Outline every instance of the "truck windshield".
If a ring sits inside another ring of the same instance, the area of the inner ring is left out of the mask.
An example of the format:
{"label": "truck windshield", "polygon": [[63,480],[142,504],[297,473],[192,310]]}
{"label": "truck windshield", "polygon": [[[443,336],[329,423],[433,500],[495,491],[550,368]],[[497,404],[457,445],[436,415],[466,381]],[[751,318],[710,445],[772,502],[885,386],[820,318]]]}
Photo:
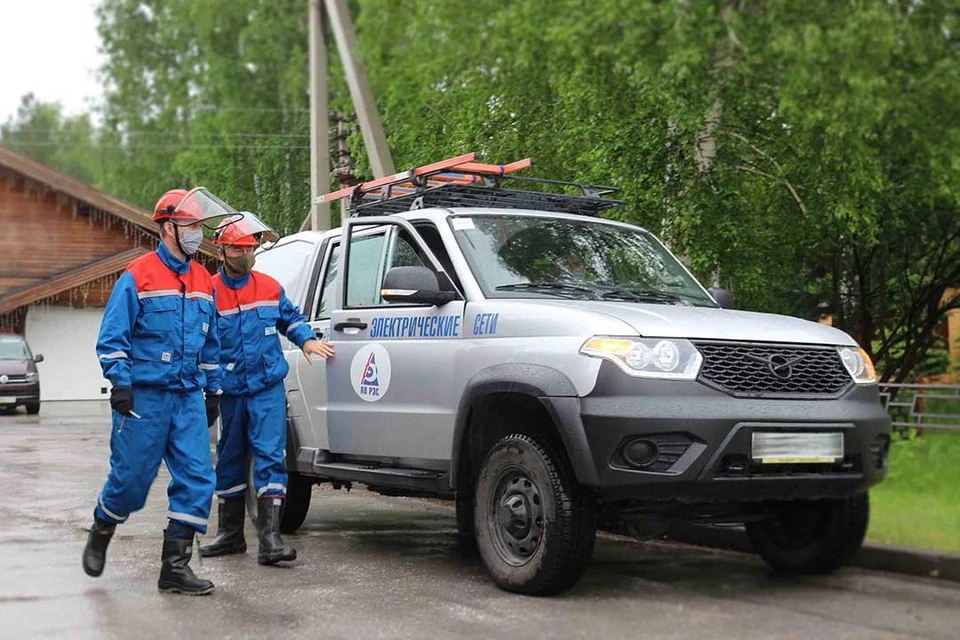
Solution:
{"label": "truck windshield", "polygon": [[30,354],[25,341],[17,338],[8,338],[0,337],[0,360],[27,360],[31,358]]}
{"label": "truck windshield", "polygon": [[523,215],[473,215],[451,217],[450,223],[460,246],[486,297],[550,297],[706,306],[716,306],[685,268],[650,234],[643,231],[595,221]]}

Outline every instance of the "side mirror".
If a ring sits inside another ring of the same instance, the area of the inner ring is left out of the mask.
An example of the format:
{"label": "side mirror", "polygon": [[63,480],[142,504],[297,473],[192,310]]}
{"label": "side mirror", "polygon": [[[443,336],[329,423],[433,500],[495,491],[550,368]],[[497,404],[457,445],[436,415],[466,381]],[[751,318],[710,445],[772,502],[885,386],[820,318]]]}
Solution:
{"label": "side mirror", "polygon": [[34,357],[34,361],[37,363],[40,363],[44,361],[44,357],[40,354],[36,354]]}
{"label": "side mirror", "polygon": [[430,269],[421,266],[393,267],[385,275],[380,295],[387,301],[392,303],[425,304],[437,306],[445,304],[457,298],[457,294],[452,291],[441,291],[436,274]]}
{"label": "side mirror", "polygon": [[729,290],[720,288],[709,288],[709,292],[720,306],[725,309],[733,309],[735,306],[735,302],[734,295]]}

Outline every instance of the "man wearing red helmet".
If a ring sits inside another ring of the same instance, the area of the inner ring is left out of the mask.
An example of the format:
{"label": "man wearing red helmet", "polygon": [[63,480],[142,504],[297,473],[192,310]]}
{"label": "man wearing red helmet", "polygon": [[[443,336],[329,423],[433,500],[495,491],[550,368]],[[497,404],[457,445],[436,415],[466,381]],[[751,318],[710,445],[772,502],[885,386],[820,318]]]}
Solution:
{"label": "man wearing red helmet", "polygon": [[277,240],[279,236],[252,214],[246,213],[240,221],[225,220],[214,235],[214,243],[219,246],[223,267],[213,278],[221,346],[220,359],[223,381],[221,436],[217,447],[216,490],[218,497],[218,534],[211,544],[202,546],[200,552],[203,557],[245,553],[246,545],[243,533],[245,504],[244,495],[247,489],[246,460],[251,453],[254,463],[254,487],[257,497],[258,563],[271,565],[296,559],[296,551],[284,545],[279,533],[280,515],[286,492],[287,476],[284,464],[286,445],[286,401],[283,381],[289,369],[279,337],[283,335],[301,349],[308,362],[315,356],[327,358],[333,355],[333,346],[319,340],[297,307],[287,297],[281,285],[268,275],[252,270],[255,260],[254,252],[261,242]]}
{"label": "man wearing red helmet", "polygon": [[142,508],[162,459],[170,472],[168,523],[164,533],[158,588],[162,591],[198,595],[211,593],[213,582],[196,577],[189,566],[192,543],[197,532],[205,534],[215,481],[208,444],[208,414],[216,411],[221,384],[213,284],[209,272],[191,259],[203,240],[202,223],[218,216],[238,214],[200,187],[189,192],[177,189],[162,195],[155,208],[153,219],[160,225],[161,241],[156,251],[133,261],[117,281],[106,306],[96,348],[104,375],[111,383],[112,421],[110,471],[98,501],[82,564],[86,573],[95,578],[103,572],[107,547],[117,525]]}

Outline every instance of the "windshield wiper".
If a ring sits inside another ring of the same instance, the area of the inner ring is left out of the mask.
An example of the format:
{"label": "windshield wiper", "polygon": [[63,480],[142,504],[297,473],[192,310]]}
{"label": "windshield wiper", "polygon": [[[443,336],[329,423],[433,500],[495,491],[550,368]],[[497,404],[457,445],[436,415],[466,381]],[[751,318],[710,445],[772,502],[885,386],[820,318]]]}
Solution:
{"label": "windshield wiper", "polygon": [[680,303],[683,299],[679,294],[652,289],[615,287],[611,287],[609,291],[604,293],[604,297],[614,297],[627,298],[636,300],[662,302]]}
{"label": "windshield wiper", "polygon": [[645,295],[669,297],[678,301],[691,301],[684,304],[691,304],[694,306],[701,306],[716,307],[717,305],[710,299],[701,295],[685,292],[672,292],[650,289],[629,287],[630,291],[636,292],[641,295]]}
{"label": "windshield wiper", "polygon": [[558,282],[518,282],[496,286],[494,290],[501,291],[528,291],[558,295],[564,292],[573,292],[587,294],[595,298],[597,297],[597,290],[588,287],[575,284]]}
{"label": "windshield wiper", "polygon": [[617,299],[641,302],[672,303],[679,303],[683,300],[679,294],[652,289],[633,287],[627,287],[597,283],[584,283],[582,287],[599,294],[602,299]]}
{"label": "windshield wiper", "polygon": [[624,287],[594,283],[540,282],[525,282],[500,285],[494,288],[499,291],[529,291],[557,295],[566,292],[588,294],[595,299],[616,299],[643,302],[678,304],[690,304],[683,301],[685,297],[701,299],[695,296],[638,287]]}

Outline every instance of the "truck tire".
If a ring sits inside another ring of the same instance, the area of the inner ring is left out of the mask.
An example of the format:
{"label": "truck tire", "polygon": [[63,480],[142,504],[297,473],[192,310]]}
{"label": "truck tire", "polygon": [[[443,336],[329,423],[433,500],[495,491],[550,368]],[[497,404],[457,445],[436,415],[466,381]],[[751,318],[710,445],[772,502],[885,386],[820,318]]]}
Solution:
{"label": "truck tire", "polygon": [[29,403],[25,405],[26,410],[27,414],[31,415],[35,415],[39,414],[40,410],[40,406],[41,406],[39,402],[35,403]]}
{"label": "truck tire", "polygon": [[474,516],[475,506],[473,495],[465,493],[457,492],[455,498],[457,533],[458,538],[462,541],[474,540],[475,536]]}
{"label": "truck tire", "polygon": [[572,587],[580,578],[592,554],[596,533],[595,516],[592,498],[577,482],[565,458],[544,438],[513,434],[502,439],[491,448],[482,465],[476,482],[474,517],[478,548],[486,568],[497,585],[505,590],[530,595],[548,595],[562,592]]}
{"label": "truck tire", "polygon": [[280,531],[284,534],[291,534],[301,527],[308,513],[312,496],[313,483],[312,479],[293,473],[288,473],[288,481],[287,494],[281,516]]}
{"label": "truck tire", "polygon": [[840,500],[797,501],[788,504],[771,519],[747,523],[746,530],[756,551],[771,567],[780,572],[796,574],[819,574],[832,572],[851,559],[861,547],[867,528],[869,517],[869,497],[865,492]]}
{"label": "truck tire", "polygon": [[[303,523],[309,510],[312,494],[313,481],[295,473],[288,473],[287,493],[281,512],[281,522],[280,527],[281,533],[288,534],[295,532]],[[258,518],[258,511],[256,491],[254,480],[253,458],[248,456],[247,465],[247,488],[245,494],[245,504],[248,516],[252,523],[256,526]]]}
{"label": "truck tire", "polygon": [[254,479],[254,461],[252,456],[248,456],[247,461],[247,486],[245,494],[245,503],[247,514],[252,523],[256,526],[258,519],[258,509],[256,491]]}

